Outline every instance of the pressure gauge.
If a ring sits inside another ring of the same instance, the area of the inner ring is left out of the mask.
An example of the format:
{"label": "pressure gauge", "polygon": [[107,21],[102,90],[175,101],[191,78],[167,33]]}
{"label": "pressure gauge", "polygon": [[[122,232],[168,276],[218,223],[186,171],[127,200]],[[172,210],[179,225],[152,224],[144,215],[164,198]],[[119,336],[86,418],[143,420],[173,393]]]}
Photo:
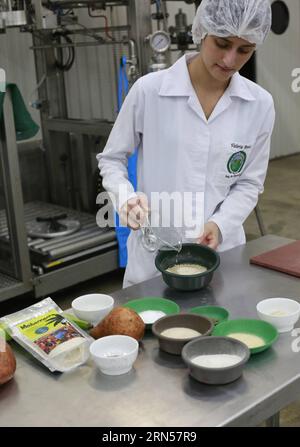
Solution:
{"label": "pressure gauge", "polygon": [[158,53],[162,53],[166,52],[169,48],[171,44],[171,40],[170,36],[167,32],[159,30],[152,34],[150,38],[150,45],[153,50]]}

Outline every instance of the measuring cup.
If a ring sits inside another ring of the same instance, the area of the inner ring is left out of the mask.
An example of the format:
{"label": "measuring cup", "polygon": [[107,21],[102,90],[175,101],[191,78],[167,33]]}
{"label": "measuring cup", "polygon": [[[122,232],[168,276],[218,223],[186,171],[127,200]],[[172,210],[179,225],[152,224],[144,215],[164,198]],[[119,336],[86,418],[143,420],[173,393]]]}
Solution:
{"label": "measuring cup", "polygon": [[180,252],[182,245],[182,237],[180,233],[176,228],[172,227],[151,226],[149,220],[147,215],[141,227],[142,238],[141,236],[141,242],[143,246],[146,250],[150,252],[154,252],[158,250],[172,250]]}

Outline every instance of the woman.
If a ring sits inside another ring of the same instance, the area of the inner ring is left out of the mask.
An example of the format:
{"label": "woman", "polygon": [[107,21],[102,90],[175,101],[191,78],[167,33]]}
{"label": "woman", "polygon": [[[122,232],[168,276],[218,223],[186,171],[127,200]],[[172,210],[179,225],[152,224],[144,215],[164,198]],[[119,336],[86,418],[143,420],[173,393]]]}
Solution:
{"label": "woman", "polygon": [[[133,230],[138,230],[148,210],[150,197],[153,192],[203,193],[204,198],[203,208],[204,227],[193,240],[221,251],[232,248],[245,242],[243,223],[256,205],[258,196],[262,192],[269,158],[270,142],[275,116],[273,101],[270,94],[254,83],[240,76],[238,72],[250,58],[258,45],[263,43],[271,27],[271,8],[268,0],[203,0],[197,11],[192,28],[194,43],[201,44],[200,52],[188,54],[182,57],[169,69],[146,75],[135,83],[126,99],[102,154],[98,154],[99,166],[105,188],[113,198],[117,209]],[[140,231],[132,231],[128,240],[128,262],[124,279],[124,287],[153,277],[158,273],[154,264],[154,254],[146,251],[140,243]],[[144,194],[134,193],[127,176],[127,157],[132,154],[138,146],[138,190]],[[193,201],[193,213],[197,206]],[[120,195],[120,185],[124,189]]]}

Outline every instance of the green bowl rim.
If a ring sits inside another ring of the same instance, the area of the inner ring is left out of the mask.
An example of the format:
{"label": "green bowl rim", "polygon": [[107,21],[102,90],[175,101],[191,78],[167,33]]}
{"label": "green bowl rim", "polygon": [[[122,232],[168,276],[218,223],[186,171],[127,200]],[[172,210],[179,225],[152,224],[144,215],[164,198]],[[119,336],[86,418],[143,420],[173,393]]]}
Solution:
{"label": "green bowl rim", "polygon": [[168,314],[165,316],[179,314],[181,310],[180,306],[173,300],[161,297],[151,296],[146,296],[148,297],[144,297],[133,299],[128,301],[121,306],[126,307],[130,307],[131,308],[130,304],[135,304],[136,302],[140,302],[143,300],[152,299],[156,299],[162,301],[167,303],[165,304],[170,304],[174,306],[174,309],[176,306],[176,311],[173,312],[175,313],[169,314]]}
{"label": "green bowl rim", "polygon": [[[202,273],[195,274],[191,275],[179,275],[175,273],[167,272],[166,270],[162,269],[157,265],[158,261],[157,262],[158,257],[162,251],[160,249],[159,251],[155,258],[155,265],[158,270],[162,273],[168,276],[178,278],[196,278],[208,275],[210,273],[212,273],[219,267],[220,263],[220,255],[214,250],[207,246],[202,244],[189,243],[185,243],[181,245],[184,247],[193,246],[197,245],[202,247],[216,256],[216,262],[214,266],[210,269]],[[173,252],[173,250],[170,251]]]}
{"label": "green bowl rim", "polygon": [[196,309],[214,309],[219,309],[223,311],[225,311],[228,316],[230,315],[229,311],[225,308],[221,306],[215,305],[198,305],[200,306],[195,306],[191,308],[188,309],[188,312],[190,312]]}

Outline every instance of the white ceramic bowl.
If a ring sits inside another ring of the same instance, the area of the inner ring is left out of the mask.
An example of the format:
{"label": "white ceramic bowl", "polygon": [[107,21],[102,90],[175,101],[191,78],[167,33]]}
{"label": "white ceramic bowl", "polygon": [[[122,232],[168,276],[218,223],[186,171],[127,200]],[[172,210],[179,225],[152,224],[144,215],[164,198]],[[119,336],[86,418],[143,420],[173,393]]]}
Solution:
{"label": "white ceramic bowl", "polygon": [[113,308],[114,300],[111,296],[103,294],[87,294],[89,295],[84,295],[77,298],[72,301],[72,308],[74,313],[78,318],[89,322],[94,325],[100,322]]}
{"label": "white ceramic bowl", "polygon": [[300,305],[297,301],[285,298],[269,298],[271,299],[266,299],[258,303],[256,307],[258,315],[261,319],[270,323],[277,328],[278,332],[288,332],[292,330],[300,315]]}
{"label": "white ceramic bowl", "polygon": [[109,375],[119,375],[124,374],[130,371],[138,355],[139,344],[134,338],[122,335],[114,335],[101,338],[93,342],[90,346],[90,352],[93,359],[99,369],[100,369],[102,373]]}

